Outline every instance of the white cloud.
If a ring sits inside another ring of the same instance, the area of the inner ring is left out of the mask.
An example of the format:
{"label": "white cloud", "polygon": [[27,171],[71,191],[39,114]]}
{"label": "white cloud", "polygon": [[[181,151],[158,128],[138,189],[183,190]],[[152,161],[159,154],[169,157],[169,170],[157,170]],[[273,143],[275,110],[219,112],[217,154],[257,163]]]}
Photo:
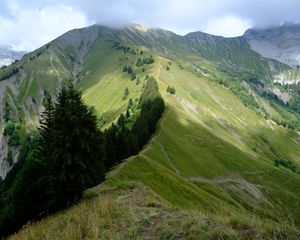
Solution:
{"label": "white cloud", "polygon": [[253,26],[264,27],[272,25],[277,25],[285,21],[300,22],[300,17],[299,13],[300,5],[300,0],[254,0],[250,1],[240,0],[155,0],[148,1],[138,0],[25,0],[0,0],[0,44],[9,44],[14,46],[14,48],[29,50],[36,48],[69,30],[86,26],[96,22],[104,25],[116,27],[131,23],[138,23],[145,24],[150,27],[158,27],[172,30],[180,34],[185,34],[191,31],[201,31],[229,37],[241,35],[247,28]]}
{"label": "white cloud", "polygon": [[221,17],[208,20],[208,21],[205,26],[204,25],[203,31],[210,34],[223,36],[226,37],[232,37],[239,36],[243,35],[244,31],[250,27],[251,27],[251,23],[249,20],[243,19],[238,18],[234,16],[224,16],[226,17]]}
{"label": "white cloud", "polygon": [[63,5],[47,6],[40,9],[35,8],[31,9],[27,8],[24,9],[15,4],[10,8],[13,15],[13,18],[5,18],[0,16],[0,27],[1,25],[0,43],[6,43],[12,45],[15,50],[32,50],[39,47],[71,29],[83,27],[88,25],[85,15],[81,12],[70,7]]}

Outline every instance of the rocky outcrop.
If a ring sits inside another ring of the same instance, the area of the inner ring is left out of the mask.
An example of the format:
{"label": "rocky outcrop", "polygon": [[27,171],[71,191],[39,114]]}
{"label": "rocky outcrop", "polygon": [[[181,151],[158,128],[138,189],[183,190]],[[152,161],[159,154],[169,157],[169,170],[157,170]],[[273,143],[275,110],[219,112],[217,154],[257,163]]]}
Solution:
{"label": "rocky outcrop", "polygon": [[24,52],[14,51],[10,46],[4,45],[0,45],[0,67],[6,65],[6,66],[9,65],[16,60],[18,60],[26,53]]}
{"label": "rocky outcrop", "polygon": [[298,68],[300,67],[300,24],[292,24],[284,24],[280,26],[276,27],[272,27],[263,29],[250,29],[245,32],[244,36],[253,50],[265,57],[277,60],[290,66]]}

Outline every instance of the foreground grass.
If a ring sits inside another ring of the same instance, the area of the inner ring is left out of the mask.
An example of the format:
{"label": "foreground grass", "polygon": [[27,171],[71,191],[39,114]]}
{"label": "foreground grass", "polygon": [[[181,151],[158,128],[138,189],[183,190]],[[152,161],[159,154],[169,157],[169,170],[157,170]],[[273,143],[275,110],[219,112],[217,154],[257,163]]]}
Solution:
{"label": "foreground grass", "polygon": [[86,192],[84,200],[69,209],[51,216],[36,223],[27,225],[18,233],[10,237],[10,239],[79,239],[189,239],[298,239],[300,235],[294,226],[289,226],[283,222],[279,223],[268,221],[262,221],[253,215],[245,214],[238,214],[236,215],[219,213],[213,214],[206,211],[194,210],[185,211],[174,208],[165,202],[157,195],[153,191],[141,184],[132,182],[123,182],[125,183],[117,188],[110,188],[107,184],[103,184]]}

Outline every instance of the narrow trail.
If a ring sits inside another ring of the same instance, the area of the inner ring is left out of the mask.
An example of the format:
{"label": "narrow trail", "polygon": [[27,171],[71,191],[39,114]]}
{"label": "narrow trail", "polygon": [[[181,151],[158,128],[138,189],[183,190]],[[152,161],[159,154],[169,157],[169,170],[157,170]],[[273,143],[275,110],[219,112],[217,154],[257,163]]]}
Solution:
{"label": "narrow trail", "polygon": [[[186,113],[194,120],[207,128],[207,126],[202,123],[199,118],[199,113],[196,106],[187,100],[177,95],[176,96],[176,97],[179,101],[182,106],[183,104],[183,107]],[[177,175],[181,175],[179,170],[172,162],[172,161],[168,155],[163,145],[157,138],[161,133],[162,129],[157,135],[153,137],[152,141],[158,140],[157,141],[160,146],[161,150],[165,157],[167,161]],[[157,64],[158,64],[156,75],[156,80],[162,84],[166,84],[161,81],[160,82],[161,66],[161,59],[160,57]],[[218,136],[218,133],[209,128],[208,130],[214,134],[214,135]],[[233,144],[235,143],[230,140],[230,139],[227,138],[223,140],[225,140]],[[161,124],[163,129],[163,123],[161,123]],[[188,93],[187,96],[191,97]],[[217,99],[217,103],[220,104],[218,101]]]}
{"label": "narrow trail", "polygon": [[60,86],[61,86],[62,82],[61,84],[61,80],[59,72],[58,73],[57,69],[53,63],[53,55],[51,51],[50,52],[50,64],[52,68],[55,72]]}
{"label": "narrow trail", "polygon": [[157,229],[163,220],[167,217],[167,213],[165,212],[160,212],[159,214],[155,216],[151,216],[149,225],[144,229],[143,230],[143,234],[146,239],[153,239],[151,240],[158,239],[162,239],[157,236]]}
{"label": "narrow trail", "polygon": [[158,82],[159,80],[160,72],[161,66],[160,62],[161,62],[160,56],[159,58],[158,65],[156,78]]}
{"label": "narrow trail", "polygon": [[[207,178],[203,176],[199,175],[193,176],[185,176],[181,171],[175,164],[172,159],[168,154],[168,150],[161,141],[160,137],[164,132],[165,121],[169,119],[170,112],[166,110],[165,114],[160,123],[160,128],[158,132],[144,148],[139,154],[143,157],[152,161],[156,161],[153,159],[148,157],[146,153],[147,151],[147,147],[151,144],[157,144],[160,149],[162,156],[165,160],[169,169],[179,176],[188,181],[195,181],[201,183],[205,183],[214,184],[219,186],[227,191],[234,191],[238,194],[243,194],[243,196],[252,198],[256,203],[261,203],[270,204],[268,200],[263,193],[258,185],[253,184],[242,177],[237,175],[227,176],[217,176],[213,178]],[[199,118],[199,113],[196,105],[181,97],[176,95],[178,102],[183,106],[183,110],[187,113],[187,115],[191,118],[196,122],[203,125],[202,121]],[[158,64],[155,75],[157,80],[160,84],[160,86],[166,84],[160,80],[161,69],[160,60],[159,58],[157,65]],[[185,137],[190,138],[190,141],[197,141],[201,142],[204,140],[202,138],[194,135],[188,135]],[[218,136],[216,132],[211,129],[209,129],[212,134]],[[230,139],[225,138],[229,142],[231,142]],[[188,97],[191,97],[187,92]]]}
{"label": "narrow trail", "polygon": [[157,141],[159,144],[161,148],[161,150],[163,153],[166,159],[172,168],[173,168],[177,175],[181,175],[180,172],[172,162],[164,148],[163,144],[159,141]]}
{"label": "narrow trail", "polygon": [[215,184],[219,184],[231,182],[236,183],[240,182],[240,178],[238,177],[228,177],[220,176],[213,178],[208,178],[201,176],[187,176],[186,179],[193,181],[203,182],[204,183]]}
{"label": "narrow trail", "polygon": [[[179,169],[173,164],[170,158],[165,150],[163,144],[157,139],[159,135],[160,136],[162,129],[161,129],[159,133],[155,136],[153,137],[151,142],[156,141],[160,146],[161,150],[165,157],[165,158],[171,167],[175,172],[176,174],[181,176]],[[156,77],[157,81],[163,84],[166,84],[161,81],[160,82],[161,66],[161,58],[159,57],[157,70]],[[161,123],[161,127],[163,128],[163,120]]]}
{"label": "narrow trail", "polygon": [[215,97],[211,91],[210,90],[209,95],[219,106],[220,106],[222,110],[228,113],[233,116],[234,120],[235,119],[243,125],[247,127],[247,124],[241,119],[234,114],[232,112],[227,106],[223,104]]}
{"label": "narrow trail", "polygon": [[273,206],[272,205],[267,198],[259,188],[259,186],[249,182],[245,179],[240,176],[236,176],[234,175],[232,176],[220,176],[213,178],[208,178],[201,176],[192,176],[186,177],[187,180],[200,182],[202,183],[215,184],[220,186],[225,189],[231,185],[229,184],[234,184],[238,186],[239,191],[237,192],[241,195],[243,191],[249,195],[258,202],[267,204],[271,206]]}

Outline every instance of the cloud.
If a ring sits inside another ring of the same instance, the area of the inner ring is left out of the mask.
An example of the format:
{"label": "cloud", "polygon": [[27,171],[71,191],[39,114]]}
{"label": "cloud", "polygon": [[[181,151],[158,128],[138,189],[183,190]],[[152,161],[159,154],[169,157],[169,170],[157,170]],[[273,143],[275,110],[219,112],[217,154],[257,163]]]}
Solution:
{"label": "cloud", "polygon": [[0,43],[12,45],[15,50],[32,50],[39,47],[71,29],[83,27],[88,25],[84,13],[83,13],[68,6],[62,5],[47,6],[39,9],[37,8],[31,9],[29,8],[21,9],[21,6],[15,5],[11,10],[11,17],[4,17],[0,15],[0,27],[1,25]]}
{"label": "cloud", "polygon": [[240,0],[155,0],[148,1],[136,0],[30,0],[23,1],[18,0],[0,0],[0,24],[1,28],[0,37],[0,44],[12,44],[14,48],[30,50],[42,45],[68,30],[83,27],[97,22],[101,24],[116,27],[131,23],[140,23],[150,27],[158,27],[168,29],[180,34],[185,34],[191,31],[203,31],[217,35],[228,36],[235,36],[240,35],[249,27],[263,27],[280,24],[285,21],[300,22],[300,13],[299,15],[300,4],[300,0],[254,0],[250,1]]}
{"label": "cloud", "polygon": [[208,20],[208,21],[205,26],[204,25],[203,31],[210,34],[223,36],[226,37],[233,37],[242,35],[245,31],[245,29],[247,29],[251,27],[251,21],[246,19],[241,19],[234,16],[224,16],[226,17],[221,17]]}
{"label": "cloud", "polygon": [[251,1],[235,1],[235,3],[229,7],[229,11],[237,13],[241,17],[252,20],[254,26],[261,27],[266,27],[280,24],[287,21],[296,22],[300,22],[300,16],[299,12],[300,6],[300,1],[296,0],[267,0],[263,1],[257,0]]}

